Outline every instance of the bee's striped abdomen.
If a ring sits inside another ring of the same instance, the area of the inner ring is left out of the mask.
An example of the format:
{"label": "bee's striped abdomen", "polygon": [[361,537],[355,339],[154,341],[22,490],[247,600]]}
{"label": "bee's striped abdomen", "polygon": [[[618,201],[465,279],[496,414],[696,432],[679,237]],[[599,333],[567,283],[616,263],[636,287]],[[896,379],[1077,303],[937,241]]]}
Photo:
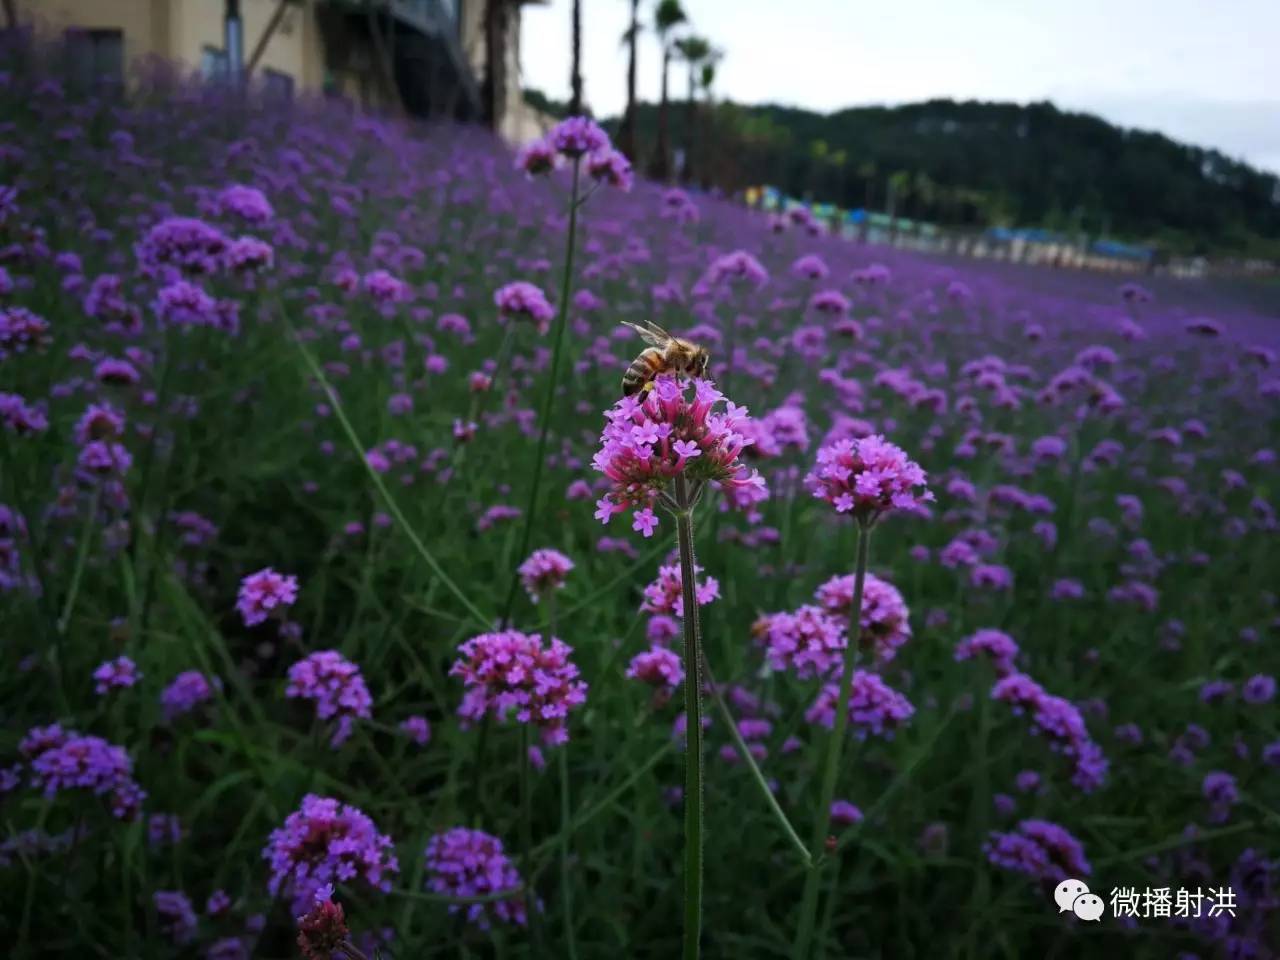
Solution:
{"label": "bee's striped abdomen", "polygon": [[623,396],[630,396],[639,391],[653,376],[662,366],[662,353],[655,348],[649,348],[642,352],[631,364],[625,372],[622,379]]}

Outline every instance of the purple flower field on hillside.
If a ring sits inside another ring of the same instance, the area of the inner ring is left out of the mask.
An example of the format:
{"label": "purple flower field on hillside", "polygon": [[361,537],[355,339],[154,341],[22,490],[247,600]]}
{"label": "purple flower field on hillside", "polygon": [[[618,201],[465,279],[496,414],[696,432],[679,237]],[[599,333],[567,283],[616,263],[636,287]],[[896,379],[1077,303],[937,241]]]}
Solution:
{"label": "purple flower field on hillside", "polygon": [[[0,67],[0,938],[14,957],[673,957],[692,932],[707,957],[1101,956],[1266,958],[1280,955],[1280,617],[1276,511],[1280,440],[1280,318],[1223,289],[914,256],[831,238],[802,215],[778,220],[636,178],[596,124],[575,117],[519,156],[473,128],[401,124],[314,102],[275,107],[149,73],[126,100],[82,93],[29,58]],[[710,364],[668,368],[624,398],[622,377],[647,344],[628,323],[706,348]],[[1061,881],[1082,880],[1107,906],[1094,923],[1053,902]],[[1125,889],[1166,891],[1171,907],[1123,911]],[[1207,895],[1179,913],[1174,891]]]}

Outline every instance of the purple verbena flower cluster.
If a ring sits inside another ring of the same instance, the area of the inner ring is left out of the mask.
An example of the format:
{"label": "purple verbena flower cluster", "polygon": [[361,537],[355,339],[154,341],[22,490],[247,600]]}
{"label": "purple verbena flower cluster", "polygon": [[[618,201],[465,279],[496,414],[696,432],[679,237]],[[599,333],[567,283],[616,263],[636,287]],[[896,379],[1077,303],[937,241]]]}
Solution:
{"label": "purple verbena flower cluster", "polygon": [[461,677],[467,690],[457,713],[466,720],[479,722],[487,713],[502,721],[513,713],[516,721],[539,728],[544,744],[557,745],[568,742],[567,719],[570,711],[586,702],[587,684],[579,678],[578,668],[568,659],[573,650],[556,637],[544,644],[541,635],[508,630],[477,635],[458,647],[460,655],[449,671],[451,676]]}

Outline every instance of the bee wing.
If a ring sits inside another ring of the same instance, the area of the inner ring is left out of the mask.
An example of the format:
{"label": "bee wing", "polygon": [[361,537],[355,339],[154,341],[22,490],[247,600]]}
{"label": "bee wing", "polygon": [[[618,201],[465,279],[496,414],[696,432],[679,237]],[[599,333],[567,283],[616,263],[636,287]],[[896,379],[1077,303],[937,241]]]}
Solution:
{"label": "bee wing", "polygon": [[624,325],[636,331],[643,340],[652,347],[663,347],[670,335],[664,337],[665,331],[658,333],[634,323],[627,321],[619,321]]}
{"label": "bee wing", "polygon": [[646,323],[650,329],[665,340],[674,340],[676,338],[661,326],[651,319],[646,319]]}

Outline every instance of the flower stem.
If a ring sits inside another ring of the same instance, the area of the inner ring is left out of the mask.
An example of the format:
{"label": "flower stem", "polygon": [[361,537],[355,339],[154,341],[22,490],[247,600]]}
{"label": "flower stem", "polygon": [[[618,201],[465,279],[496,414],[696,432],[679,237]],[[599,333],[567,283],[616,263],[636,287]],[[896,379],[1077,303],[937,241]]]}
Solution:
{"label": "flower stem", "polygon": [[709,689],[721,716],[739,753],[757,785],[761,790],[772,813],[805,867],[813,865],[811,855],[778,802],[743,738],[710,669],[704,650],[703,655],[703,667]]}
{"label": "flower stem", "polygon": [[700,948],[703,872],[703,739],[701,692],[703,684],[700,627],[696,594],[694,540],[691,499],[685,478],[682,472],[673,479],[677,507],[676,520],[681,568],[684,646],[686,735],[684,807],[685,815],[685,845],[684,868],[685,906],[683,960],[698,960]]}
{"label": "flower stem", "polygon": [[823,870],[826,860],[823,849],[830,826],[830,808],[835,794],[844,742],[848,727],[848,708],[859,643],[862,602],[869,554],[870,527],[858,526],[855,578],[847,642],[832,735],[829,740],[811,849],[812,863],[806,878],[801,906],[801,916],[793,951],[793,960],[810,960],[810,949]]}
{"label": "flower stem", "polygon": [[563,904],[566,943],[569,960],[577,960],[573,903],[569,864],[569,841],[571,820],[570,789],[568,758],[568,745],[564,744],[557,750],[560,782],[560,802],[561,824],[560,854],[561,892]]}
{"label": "flower stem", "polygon": [[[529,750],[530,746],[529,724],[523,724],[520,729],[519,788],[521,811],[520,828],[522,871],[526,879],[532,874],[532,791]],[[525,882],[523,892],[528,920],[533,933],[533,956],[542,956],[543,950],[541,919],[537,911],[538,906],[532,883]]]}
{"label": "flower stem", "polygon": [[75,606],[93,535],[94,525],[97,519],[101,496],[101,485],[95,485],[88,513],[81,534],[76,561],[69,590],[60,616],[57,622],[57,634],[59,638],[65,635]]}
{"label": "flower stem", "polygon": [[371,482],[386,503],[388,509],[419,555],[444,586],[453,594],[481,628],[487,628],[492,621],[480,610],[448,575],[439,562],[426,546],[410,524],[379,474],[369,463],[363,446],[346,414],[340,399],[315,359],[306,348],[286,316],[285,321],[289,327],[295,344],[310,371],[320,385],[354,452],[369,476]]}
{"label": "flower stem", "polygon": [[[565,942],[569,960],[577,960],[578,956],[576,944],[575,920],[569,863],[572,817],[568,753],[570,744],[564,743],[557,748],[559,773],[560,813],[559,862],[561,891],[565,929]],[[550,636],[554,638],[559,635],[555,590],[550,590],[545,599]],[[533,877],[528,875],[526,882],[532,885]]]}
{"label": "flower stem", "polygon": [[[544,392],[539,417],[539,436],[533,469],[533,476],[525,512],[520,547],[516,554],[519,559],[528,556],[543,471],[552,410],[562,361],[564,333],[567,322],[576,241],[579,179],[581,159],[575,158],[573,165],[565,264],[561,280],[560,296],[553,339],[553,348],[550,371]],[[518,574],[513,570],[503,606],[500,628],[509,623],[519,581]]]}

